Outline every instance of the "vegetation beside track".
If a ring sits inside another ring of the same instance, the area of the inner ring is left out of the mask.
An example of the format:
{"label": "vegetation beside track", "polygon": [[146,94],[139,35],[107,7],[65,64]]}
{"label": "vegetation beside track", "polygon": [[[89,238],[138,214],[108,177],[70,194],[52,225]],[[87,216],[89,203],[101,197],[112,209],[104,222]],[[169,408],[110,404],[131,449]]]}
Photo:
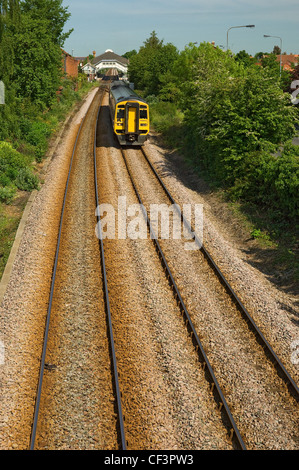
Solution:
{"label": "vegetation beside track", "polygon": [[290,103],[290,85],[293,79],[292,74],[284,71],[280,77],[276,56],[270,54],[257,65],[258,58],[251,58],[246,53],[235,55],[207,43],[188,45],[181,53],[169,44],[165,45],[154,32],[137,53],[131,56],[129,69],[130,79],[151,105],[151,119],[154,129],[161,133],[167,146],[178,149],[187,162],[194,169],[208,182],[212,190],[221,194],[240,218],[245,214],[251,237],[257,239],[263,247],[270,247],[277,255],[274,262],[277,270],[287,271],[291,277],[298,280],[299,270],[297,261],[298,239],[299,147],[293,143],[298,123],[298,109]]}
{"label": "vegetation beside track", "polygon": [[0,105],[0,278],[5,267],[23,209],[31,190],[39,188],[40,184],[38,173],[48,149],[49,140],[59,129],[62,123],[72,108],[87,92],[93,85],[87,82],[86,77],[81,74],[75,79],[62,76],[62,67],[61,46],[71,32],[63,33],[65,23],[70,16],[60,0],[15,0],[11,2],[0,0],[0,80],[5,84],[5,105]]}

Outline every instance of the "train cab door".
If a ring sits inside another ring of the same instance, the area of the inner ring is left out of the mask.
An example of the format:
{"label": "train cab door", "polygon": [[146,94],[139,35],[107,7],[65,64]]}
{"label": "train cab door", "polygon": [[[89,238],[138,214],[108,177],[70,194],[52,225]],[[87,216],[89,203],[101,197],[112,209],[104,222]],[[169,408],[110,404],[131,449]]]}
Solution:
{"label": "train cab door", "polygon": [[126,110],[126,133],[129,134],[134,134],[138,133],[139,129],[139,107],[138,103],[127,103]]}
{"label": "train cab door", "polygon": [[131,133],[135,133],[136,131],[136,119],[137,109],[134,107],[129,107],[128,112],[128,132]]}

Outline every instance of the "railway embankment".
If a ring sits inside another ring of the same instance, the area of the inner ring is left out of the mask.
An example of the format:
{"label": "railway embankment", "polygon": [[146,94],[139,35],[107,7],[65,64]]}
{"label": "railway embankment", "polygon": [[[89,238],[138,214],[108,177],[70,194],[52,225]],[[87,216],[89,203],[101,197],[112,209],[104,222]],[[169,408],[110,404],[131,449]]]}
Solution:
{"label": "railway embankment", "polygon": [[0,279],[3,275],[7,278],[7,269],[4,275],[6,265],[12,262],[8,260],[16,235],[19,239],[23,215],[26,206],[43,183],[48,163],[52,158],[61,136],[69,124],[71,117],[80,107],[84,98],[92,86],[86,82],[76,91],[72,90],[73,85],[65,81],[63,89],[56,104],[49,110],[43,113],[34,109],[31,116],[25,108],[15,123],[14,134],[0,142],[0,159],[2,163],[0,173]]}
{"label": "railway embankment", "polygon": [[[247,232],[248,238],[253,240],[252,253],[255,248],[255,262],[280,287],[293,293],[298,287],[298,235],[296,227],[298,223],[298,146],[292,143],[298,123],[298,107],[291,105],[288,89],[293,77],[285,70],[280,77],[278,63],[273,62],[273,68],[266,64],[256,65],[254,58],[246,63],[240,62],[238,56],[229,55],[211,44],[190,45],[167,62],[168,70],[158,79],[155,70],[151,70],[146,57],[154,55],[158,64],[164,48],[163,42],[159,43],[153,32],[153,37],[159,45],[155,51],[150,42],[131,59],[130,72],[136,88],[151,105],[151,121],[156,131],[161,132],[172,156],[172,149],[177,149],[202,180],[202,185],[206,197],[215,202],[215,208],[228,206],[228,220],[237,219]],[[143,73],[142,77],[138,72],[138,65],[144,64]]]}
{"label": "railway embankment", "polygon": [[[24,422],[20,417],[26,416],[27,410],[32,404],[28,398],[28,388],[24,385],[28,379],[28,364],[37,357],[33,349],[32,337],[30,331],[38,335],[38,325],[45,312],[45,308],[48,302],[48,293],[44,297],[44,305],[42,300],[44,287],[47,291],[47,280],[51,279],[53,265],[48,259],[54,259],[56,243],[56,232],[59,221],[56,214],[61,212],[62,199],[66,180],[66,169],[69,162],[71,152],[79,125],[88,108],[97,89],[89,93],[87,97],[67,120],[62,132],[57,135],[44,166],[44,182],[41,186],[40,190],[32,194],[23,215],[5,274],[1,282],[1,343],[3,351],[1,369],[1,396],[2,400],[1,423],[2,431],[10,415],[9,409],[11,405],[15,410],[9,423],[9,429],[15,429],[14,438],[10,432],[3,432],[2,437],[1,448],[9,448],[13,446],[20,448],[26,448],[23,435],[28,436],[22,429]],[[34,302],[35,295],[41,300],[42,304]]]}

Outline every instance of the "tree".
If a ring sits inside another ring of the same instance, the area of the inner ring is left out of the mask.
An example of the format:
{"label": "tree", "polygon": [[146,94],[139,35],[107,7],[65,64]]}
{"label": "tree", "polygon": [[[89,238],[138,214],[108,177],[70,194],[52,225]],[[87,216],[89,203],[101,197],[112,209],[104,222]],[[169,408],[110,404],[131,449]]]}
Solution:
{"label": "tree", "polygon": [[49,22],[43,18],[32,18],[29,13],[22,15],[20,27],[14,37],[15,55],[14,63],[15,71],[15,81],[17,85],[17,92],[19,96],[27,97],[41,106],[50,106],[52,100],[56,93],[62,73],[62,55],[60,47],[53,42],[51,32],[49,32]]}
{"label": "tree", "polygon": [[129,51],[122,55],[124,56],[121,56],[127,59],[130,60],[131,57],[137,54],[137,52],[134,48],[133,50]]}
{"label": "tree", "polygon": [[135,83],[135,88],[144,90],[145,95],[156,95],[160,92],[163,80],[163,76],[171,71],[178,56],[178,52],[175,46],[171,44],[163,45],[163,40],[159,40],[154,30],[150,37],[144,43],[139,52],[131,57],[128,71],[129,71],[130,80]]}
{"label": "tree", "polygon": [[279,46],[275,45],[273,49],[273,52],[272,53],[276,55],[280,55],[281,53],[281,48]]}
{"label": "tree", "polygon": [[[192,61],[192,68],[193,80],[189,79],[181,85],[182,99],[181,103],[185,116],[185,122],[192,145],[192,152],[198,156],[201,166],[211,174],[215,180],[223,182],[229,187],[241,182],[238,191],[244,184],[250,170],[256,179],[260,170],[259,160],[264,151],[274,151],[276,147],[294,136],[294,125],[296,118],[294,111],[289,104],[289,97],[281,90],[275,71],[268,67],[244,66],[228,54],[214,48],[208,44],[201,44],[197,51],[197,60]],[[190,51],[186,50],[182,56],[183,63],[186,64],[186,56]]]}
{"label": "tree", "polygon": [[236,60],[241,63],[243,63],[244,66],[249,66],[255,63],[255,58],[251,57],[245,50],[241,50],[243,51],[239,51],[235,56],[235,60]]}
{"label": "tree", "polygon": [[48,22],[48,33],[51,35],[53,42],[62,47],[65,41],[70,35],[74,29],[71,29],[65,33],[63,31],[66,23],[71,15],[68,11],[68,7],[62,7],[62,0],[23,0],[22,5],[22,11],[28,14],[33,20],[42,19]]}
{"label": "tree", "polygon": [[257,61],[260,60],[261,60],[261,59],[264,55],[266,53],[262,52],[259,52],[255,54],[254,57]]}
{"label": "tree", "polygon": [[67,7],[62,7],[62,0],[0,0],[0,78],[6,83],[8,93],[15,89],[17,96],[29,98],[41,106],[49,106],[56,94],[62,74],[62,58],[61,47],[67,37],[71,34],[71,30],[65,33],[63,32],[65,24],[70,16]]}
{"label": "tree", "polygon": [[[16,0],[9,0],[9,2],[2,2],[2,8],[7,12],[6,19],[5,41],[0,50],[6,50],[6,68],[12,73],[7,64],[8,60],[13,64],[13,81],[18,96],[29,98],[42,107],[49,107],[56,95],[62,74],[62,56],[61,47],[65,39],[71,32],[63,33],[64,26],[70,15],[65,7],[62,7],[62,0],[24,0],[20,2]],[[3,63],[3,59],[0,54],[0,64]]]}
{"label": "tree", "polygon": [[19,25],[21,14],[19,0],[0,0],[0,78],[7,84],[12,77],[14,72],[14,33]]}
{"label": "tree", "polygon": [[263,68],[267,68],[269,70],[271,74],[275,74],[277,77],[280,83],[281,88],[284,90],[287,88],[289,81],[289,76],[290,76],[289,72],[285,70],[284,71],[283,67],[280,73],[280,63],[279,58],[276,54],[272,53],[271,54],[265,55],[262,57],[261,61],[261,65]]}

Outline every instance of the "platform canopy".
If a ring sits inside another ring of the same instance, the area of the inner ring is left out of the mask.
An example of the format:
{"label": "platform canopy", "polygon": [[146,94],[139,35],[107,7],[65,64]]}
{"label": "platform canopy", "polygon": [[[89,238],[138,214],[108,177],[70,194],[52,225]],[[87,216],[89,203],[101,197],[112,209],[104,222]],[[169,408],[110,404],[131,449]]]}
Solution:
{"label": "platform canopy", "polygon": [[112,50],[108,49],[102,54],[97,57],[94,51],[94,57],[91,63],[95,68],[97,73],[104,69],[113,68],[125,74],[127,73],[129,60],[125,58],[114,53]]}

